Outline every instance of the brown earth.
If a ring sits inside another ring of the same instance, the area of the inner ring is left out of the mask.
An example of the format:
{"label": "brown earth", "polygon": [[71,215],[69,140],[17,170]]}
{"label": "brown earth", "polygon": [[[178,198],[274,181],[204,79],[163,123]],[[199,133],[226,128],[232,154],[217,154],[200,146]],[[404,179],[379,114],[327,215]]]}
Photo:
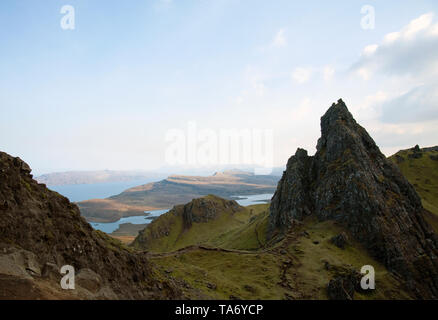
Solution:
{"label": "brown earth", "polygon": [[[0,294],[6,298],[16,298],[41,299],[70,297],[77,299],[168,299],[182,298],[177,284],[170,280],[162,281],[159,274],[143,253],[134,252],[118,241],[101,232],[93,230],[81,215],[77,206],[64,197],[33,180],[30,167],[20,159],[0,151]],[[64,265],[72,265],[75,269],[78,281],[78,289],[67,292],[59,290],[60,268]]]}

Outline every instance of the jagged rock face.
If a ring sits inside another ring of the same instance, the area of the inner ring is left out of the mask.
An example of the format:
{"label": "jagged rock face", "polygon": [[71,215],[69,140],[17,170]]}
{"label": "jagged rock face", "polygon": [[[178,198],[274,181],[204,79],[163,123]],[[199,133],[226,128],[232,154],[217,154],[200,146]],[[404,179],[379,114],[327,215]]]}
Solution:
{"label": "jagged rock face", "polygon": [[26,257],[26,271],[29,257],[32,257],[32,275],[43,276],[50,273],[47,268],[51,267],[54,278],[58,277],[58,286],[60,277],[59,268],[64,265],[73,265],[80,281],[82,274],[94,274],[102,290],[100,295],[96,286],[96,298],[140,299],[151,298],[179,298],[181,293],[169,283],[159,283],[153,276],[153,271],[152,267],[144,255],[132,252],[122,247],[115,241],[103,233],[94,230],[80,215],[79,209],[66,198],[38,183],[32,179],[30,167],[21,160],[0,152],[0,268],[2,263],[9,268],[10,272],[5,269],[6,274],[11,274],[17,267],[8,262],[15,256]]}
{"label": "jagged rock face", "polygon": [[190,202],[184,205],[177,206],[172,210],[175,210],[175,214],[181,214],[183,218],[184,229],[187,229],[191,227],[193,223],[208,222],[208,221],[216,219],[220,213],[230,210],[234,213],[244,209],[238,205],[236,201],[232,200],[228,200],[217,197],[210,195],[211,199],[209,198],[202,198],[194,199]]}
{"label": "jagged rock face", "polygon": [[315,215],[321,220],[333,219],[343,224],[355,238],[365,245],[373,256],[386,265],[389,270],[396,272],[405,278],[411,291],[421,298],[438,298],[438,241],[430,226],[423,219],[423,210],[419,196],[393,163],[386,159],[366,130],[356,123],[343,101],[339,100],[337,104],[333,104],[321,119],[321,137],[318,141],[316,155],[308,156],[305,150],[300,149],[289,159],[286,170],[272,199],[270,210],[270,223],[268,229],[268,238],[272,238],[287,231],[293,219],[301,220],[308,215]]}

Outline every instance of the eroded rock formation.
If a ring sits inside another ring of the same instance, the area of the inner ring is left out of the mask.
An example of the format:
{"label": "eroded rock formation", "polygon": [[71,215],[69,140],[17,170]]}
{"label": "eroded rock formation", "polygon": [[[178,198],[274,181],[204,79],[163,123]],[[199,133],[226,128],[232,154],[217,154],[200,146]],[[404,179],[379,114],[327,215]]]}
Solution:
{"label": "eroded rock formation", "polygon": [[[181,294],[175,285],[167,281],[162,282],[154,277],[153,267],[143,254],[132,252],[113,239],[101,232],[93,230],[81,215],[77,206],[64,197],[33,180],[30,167],[20,159],[12,157],[0,151],[0,298],[19,299],[64,298],[153,299],[181,298]],[[59,272],[62,265],[72,265],[77,273],[77,286],[82,288],[76,297],[60,290],[59,280],[62,276]]]}
{"label": "eroded rock formation", "polygon": [[314,215],[321,220],[333,219],[344,225],[354,238],[362,243],[376,259],[380,261],[390,270],[404,278],[407,286],[412,293],[420,298],[438,298],[438,242],[437,237],[423,217],[423,209],[420,198],[410,183],[406,180],[397,167],[384,156],[368,133],[354,119],[343,101],[339,100],[337,104],[333,104],[321,119],[321,137],[318,141],[316,155],[308,156],[307,151],[300,149],[289,159],[286,170],[279,182],[277,190],[272,199],[268,232],[269,239],[282,236],[291,226],[293,219],[301,220],[310,215]]}

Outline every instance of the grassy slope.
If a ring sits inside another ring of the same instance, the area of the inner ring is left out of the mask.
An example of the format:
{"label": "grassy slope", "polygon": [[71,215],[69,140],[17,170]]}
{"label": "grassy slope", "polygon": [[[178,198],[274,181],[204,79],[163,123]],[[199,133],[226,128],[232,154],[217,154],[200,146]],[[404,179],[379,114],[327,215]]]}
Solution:
{"label": "grassy slope", "polygon": [[[267,245],[265,237],[268,218],[268,204],[251,205],[233,216],[225,214],[207,223],[195,223],[190,230],[182,233],[182,218],[171,214],[164,215],[153,222],[172,225],[168,236],[149,243],[150,257],[165,275],[181,279],[187,284],[185,293],[189,296],[200,293],[213,299],[228,299],[234,297],[246,299],[326,299],[326,288],[329,281],[336,275],[347,269],[353,269],[360,271],[361,266],[368,264],[373,265],[376,271],[376,290],[368,295],[355,294],[355,299],[382,299],[409,298],[399,286],[398,281],[379,263],[373,259],[361,245],[353,241],[343,250],[331,244],[330,238],[345,230],[329,221],[319,222],[310,218],[300,225],[281,242]],[[188,247],[199,244],[206,247]]]}
{"label": "grassy slope", "polygon": [[209,241],[206,244],[222,248],[241,250],[256,250],[262,247],[266,244],[266,231],[268,216],[269,204],[260,204],[256,205],[253,205],[246,207],[246,215],[241,214],[243,224],[237,225],[237,224],[232,228],[225,230],[225,232],[210,237]]}
{"label": "grassy slope", "polygon": [[[149,235],[163,229],[168,230],[168,236],[155,237],[152,241],[148,241],[147,250],[155,252],[168,252],[177,250],[192,245],[208,245],[220,247],[227,247],[227,244],[232,243],[229,247],[238,249],[246,246],[247,241],[251,242],[254,249],[258,247],[258,243],[255,234],[251,237],[240,237],[241,229],[246,229],[251,218],[255,217],[262,211],[267,209],[268,204],[249,206],[238,212],[233,213],[229,210],[224,210],[217,219],[211,220],[207,223],[203,222],[193,224],[191,228],[186,231],[183,227],[183,219],[181,215],[176,215],[171,211],[161,216],[151,223],[150,227],[146,228],[145,232],[147,233],[148,238],[154,238]],[[243,243],[233,243],[239,237]],[[139,244],[134,241],[134,247],[140,248]],[[216,197],[206,196],[206,199],[213,199]],[[252,229],[249,233],[254,232]]]}
{"label": "grassy slope", "polygon": [[[182,221],[176,223],[169,237],[169,243],[157,245],[157,252],[170,251],[196,244],[235,250],[235,251],[208,250],[196,247],[172,254],[155,254],[150,257],[165,274],[184,280],[187,284],[187,296],[199,291],[212,298],[223,299],[234,297],[246,299],[325,299],[327,283],[334,277],[348,268],[359,271],[362,265],[373,265],[376,271],[376,290],[366,294],[355,293],[355,299],[405,299],[410,297],[403,289],[395,276],[387,271],[381,264],[374,260],[360,244],[352,240],[344,250],[333,245],[330,240],[333,236],[346,231],[331,221],[320,222],[310,218],[288,235],[286,239],[272,246],[266,244],[265,234],[268,218],[268,205],[262,204],[248,207],[233,218],[226,215],[214,222],[195,224],[192,230],[181,236],[175,230],[181,230]],[[432,214],[426,214],[426,219],[438,231],[438,161],[431,159],[430,155],[438,155],[438,151],[423,151],[422,158],[412,158],[413,150],[403,150],[389,158],[395,162],[420,195],[424,206]]]}
{"label": "grassy slope", "polygon": [[[359,271],[362,266],[368,264],[373,265],[376,271],[376,290],[369,294],[356,294],[354,299],[383,299],[410,298],[399,286],[398,282],[386,269],[367,254],[366,250],[357,243],[353,242],[343,250],[333,245],[329,239],[343,230],[331,222],[318,222],[314,220],[308,220],[285,240],[267,249],[254,250],[254,240],[247,240],[248,247],[244,248],[244,239],[237,245],[230,246],[253,251],[230,252],[206,250],[201,248],[196,248],[183,252],[172,254],[151,255],[151,258],[162,271],[170,276],[182,279],[188,284],[186,293],[189,297],[194,288],[215,299],[228,299],[232,297],[247,299],[326,299],[326,288],[329,281],[343,270],[352,268]],[[254,229],[255,225],[241,227],[241,238],[255,239]],[[239,234],[239,230],[235,230],[224,238],[230,241]],[[265,211],[258,217],[262,222],[267,215]],[[258,226],[263,229],[263,222]],[[303,233],[305,229],[309,236]],[[227,240],[221,244],[225,246]]]}
{"label": "grassy slope", "polygon": [[[308,219],[285,239],[274,245],[267,245],[265,236],[268,218],[268,204],[252,205],[231,219],[226,215],[214,222],[195,224],[192,230],[183,236],[177,236],[175,230],[181,230],[181,222],[176,222],[167,244],[157,246],[157,252],[169,251],[196,244],[235,250],[235,251],[206,250],[202,248],[193,248],[189,250],[170,254],[157,254],[150,256],[164,274],[184,280],[188,284],[186,293],[189,297],[195,292],[200,292],[209,297],[217,299],[228,299],[232,297],[247,299],[327,299],[326,288],[330,279],[347,269],[359,270],[364,265],[373,265],[376,271],[376,290],[366,294],[355,293],[355,299],[410,299],[409,295],[404,291],[397,278],[371,257],[359,243],[351,240],[344,250],[333,245],[330,239],[344,230],[332,221],[319,222],[312,218]],[[422,158],[412,158],[413,150],[402,150],[389,158],[394,161],[422,198],[423,206],[431,213],[426,215],[426,220],[438,231],[438,161],[431,159],[431,155],[438,156],[438,151],[423,151]]]}
{"label": "grassy slope", "polygon": [[[268,216],[268,205],[257,205],[246,208],[254,210],[252,215],[246,214],[247,223],[240,226],[236,224],[225,232],[217,234],[214,227],[204,242],[208,245],[229,249],[248,250],[254,253],[240,252],[209,251],[199,248],[172,255],[158,255],[152,258],[160,268],[175,277],[184,279],[190,288],[194,288],[213,298],[226,300],[232,296],[247,299],[326,299],[326,286],[330,280],[343,270],[351,268],[359,271],[362,265],[373,265],[376,271],[376,290],[366,294],[355,293],[355,299],[410,299],[409,295],[404,291],[397,278],[371,257],[359,243],[350,240],[350,244],[345,249],[341,249],[333,245],[329,239],[345,230],[331,221],[319,222],[314,219],[309,219],[284,240],[274,246],[266,246],[265,234]],[[431,159],[431,155],[438,155],[437,151],[424,151],[421,158],[408,157],[414,152],[410,150],[403,150],[389,158],[399,166],[402,172],[415,188],[422,199],[423,205],[431,214],[426,214],[426,219],[438,231],[438,161]],[[209,230],[209,225],[197,225],[197,232],[204,233],[202,229]]]}
{"label": "grassy slope", "polygon": [[431,212],[434,215],[427,215],[425,216],[429,223],[434,227],[435,231],[438,231],[438,161],[430,159],[430,155],[438,156],[438,151],[433,151],[421,152],[424,154],[420,159],[408,157],[414,153],[411,149],[407,150],[401,150],[389,158],[391,160],[397,165],[408,180],[414,187],[421,198],[424,208]]}

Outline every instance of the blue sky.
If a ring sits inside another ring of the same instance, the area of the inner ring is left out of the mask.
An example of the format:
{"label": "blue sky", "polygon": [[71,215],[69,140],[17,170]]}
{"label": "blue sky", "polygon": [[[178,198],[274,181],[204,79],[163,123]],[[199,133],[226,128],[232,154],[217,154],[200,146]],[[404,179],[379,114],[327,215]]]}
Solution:
{"label": "blue sky", "polygon": [[[369,131],[386,154],[415,145],[437,145],[438,141],[437,67],[438,56],[436,31],[438,8],[437,1],[282,1],[239,0],[61,1],[0,1],[0,150],[22,158],[30,164],[36,173],[67,170],[108,169],[153,169],[165,166],[166,132],[174,128],[185,129],[191,120],[200,127],[216,130],[223,128],[258,128],[274,130],[274,164],[282,166],[300,145],[313,153],[319,134],[319,118],[332,102],[342,97],[359,122]],[[60,8],[67,3],[75,8],[75,30],[62,30]],[[375,29],[361,29],[361,7],[370,4],[375,8]],[[402,35],[390,41],[385,37],[390,33]]]}

